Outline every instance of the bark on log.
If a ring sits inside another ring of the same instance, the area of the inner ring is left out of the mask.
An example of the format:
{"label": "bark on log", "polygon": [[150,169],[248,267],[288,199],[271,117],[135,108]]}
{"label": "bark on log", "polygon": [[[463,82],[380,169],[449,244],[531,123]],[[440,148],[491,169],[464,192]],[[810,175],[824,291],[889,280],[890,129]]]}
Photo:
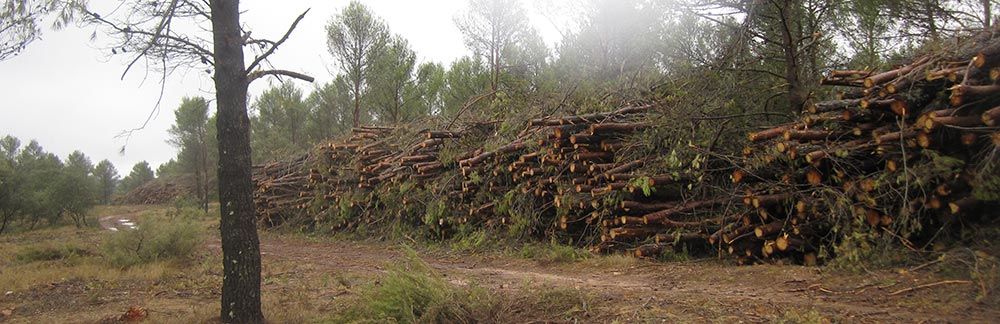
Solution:
{"label": "bark on log", "polygon": [[849,107],[860,107],[861,99],[846,99],[840,100],[825,101],[813,103],[808,106],[807,109],[810,113],[817,114],[827,112],[838,111],[843,110]]}
{"label": "bark on log", "polygon": [[720,198],[705,200],[688,202],[678,206],[647,214],[643,216],[645,223],[650,224],[672,222],[666,218],[677,214],[687,212],[697,209],[710,207],[730,203],[734,200],[733,198],[723,197],[725,198]]}

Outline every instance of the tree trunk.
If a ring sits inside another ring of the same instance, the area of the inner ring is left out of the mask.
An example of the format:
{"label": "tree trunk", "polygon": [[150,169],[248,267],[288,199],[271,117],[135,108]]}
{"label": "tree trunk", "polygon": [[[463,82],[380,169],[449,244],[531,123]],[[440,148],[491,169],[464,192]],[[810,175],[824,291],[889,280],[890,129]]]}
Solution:
{"label": "tree trunk", "polygon": [[798,59],[797,32],[793,30],[793,26],[791,20],[794,18],[793,7],[797,5],[792,1],[785,0],[780,9],[782,28],[781,27],[782,36],[782,44],[785,63],[785,80],[787,84],[786,88],[789,107],[792,112],[801,112],[804,103],[806,99],[804,87],[800,78],[800,67],[798,63]]}
{"label": "tree trunk", "polygon": [[220,226],[224,267],[221,307],[221,320],[228,323],[263,323],[260,301],[261,263],[254,205],[252,199],[250,131],[246,104],[248,83],[244,62],[243,43],[240,27],[239,0],[211,0],[215,69],[214,79],[216,89],[219,154],[218,179],[221,214]]}
{"label": "tree trunk", "polygon": [[199,169],[195,171],[196,183],[196,196],[198,203],[199,208],[203,207],[204,198],[205,196],[204,192],[204,188],[202,178],[203,172]]}
{"label": "tree trunk", "polygon": [[493,60],[494,66],[493,65],[492,91],[497,91],[499,84],[500,64],[500,50],[498,44],[495,49],[495,52]]}
{"label": "tree trunk", "polygon": [[938,32],[938,28],[936,22],[936,10],[931,2],[925,0],[924,4],[924,8],[925,21],[927,24],[928,32],[930,37],[933,41],[937,41],[939,39]]}
{"label": "tree trunk", "polygon": [[360,122],[359,118],[360,114],[360,81],[355,79],[354,86],[354,105],[352,127],[360,127]]}
{"label": "tree trunk", "polygon": [[206,212],[208,211],[209,197],[209,193],[208,195],[210,185],[209,180],[208,149],[208,145],[203,140],[202,147],[201,165],[203,180],[202,184],[201,182],[203,196],[201,204],[204,211]]}
{"label": "tree trunk", "polygon": [[984,29],[989,30],[991,27],[992,14],[991,9],[991,1],[994,1],[992,0],[982,0],[983,9],[984,13],[984,17],[983,23]]}

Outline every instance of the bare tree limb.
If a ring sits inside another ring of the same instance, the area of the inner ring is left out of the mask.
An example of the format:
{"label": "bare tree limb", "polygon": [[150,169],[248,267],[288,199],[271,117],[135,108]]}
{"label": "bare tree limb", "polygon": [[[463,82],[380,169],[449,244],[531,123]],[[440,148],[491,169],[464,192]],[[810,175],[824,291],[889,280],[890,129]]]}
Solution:
{"label": "bare tree limb", "polygon": [[273,43],[270,48],[259,56],[247,67],[247,71],[253,71],[260,63],[266,59],[282,44],[287,40],[298,24],[305,16],[311,9],[307,9],[295,19],[286,32],[278,41]]}
{"label": "bare tree limb", "polygon": [[286,76],[298,79],[309,82],[313,82],[316,80],[312,77],[301,73],[285,70],[263,70],[261,71],[255,71],[248,74],[248,83],[260,78],[268,75],[279,76]]}

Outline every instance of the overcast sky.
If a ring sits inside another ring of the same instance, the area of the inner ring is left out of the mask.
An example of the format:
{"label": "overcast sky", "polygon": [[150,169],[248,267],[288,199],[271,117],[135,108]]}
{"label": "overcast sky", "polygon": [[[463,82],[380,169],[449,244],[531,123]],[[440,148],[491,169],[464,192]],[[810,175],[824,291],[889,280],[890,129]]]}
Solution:
{"label": "overcast sky", "polygon": [[[0,62],[0,85],[3,95],[0,99],[0,136],[8,134],[18,137],[26,144],[31,139],[37,139],[46,150],[64,158],[74,150],[81,150],[95,162],[105,158],[113,162],[123,177],[139,161],[148,161],[154,169],[175,156],[176,150],[165,142],[168,130],[173,121],[173,112],[183,96],[202,96],[213,98],[213,83],[205,72],[195,69],[174,73],[167,81],[161,109],[144,129],[134,133],[127,143],[116,135],[124,130],[139,127],[151,112],[160,91],[159,77],[151,72],[147,77],[142,68],[131,72],[122,80],[126,56],[112,56],[101,50],[106,39],[100,36],[94,41],[89,40],[94,28],[70,28],[62,31],[45,31],[42,39],[33,43],[19,56]],[[275,67],[308,73],[320,83],[329,81],[335,68],[333,58],[327,53],[324,26],[334,14],[347,5],[348,0],[320,1],[293,1],[243,0],[243,24],[249,26],[256,37],[279,38],[294,18],[308,7],[312,9],[288,41],[271,57]],[[376,14],[387,22],[392,31],[407,38],[421,61],[433,61],[446,64],[469,53],[452,19],[466,7],[466,0],[405,1],[383,0],[361,0]],[[558,17],[545,13],[529,0],[526,4],[532,23],[551,47],[560,40]],[[90,5],[99,13],[107,13],[118,0],[91,0]],[[250,89],[251,100],[268,86],[269,81],[259,80]],[[312,87],[305,83],[298,83],[303,87]],[[118,154],[124,144],[124,154]]]}

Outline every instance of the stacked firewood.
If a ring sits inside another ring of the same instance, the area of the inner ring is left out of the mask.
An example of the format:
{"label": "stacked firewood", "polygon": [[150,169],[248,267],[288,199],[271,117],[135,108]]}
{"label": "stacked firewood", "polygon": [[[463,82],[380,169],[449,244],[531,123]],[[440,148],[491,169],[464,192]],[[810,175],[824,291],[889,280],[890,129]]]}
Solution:
{"label": "stacked firewood", "polygon": [[[1000,43],[987,37],[959,56],[934,54],[924,56],[890,71],[832,71],[822,83],[852,88],[840,99],[811,103],[799,120],[749,134],[750,145],[745,148],[731,175],[733,197],[725,202],[737,205],[734,212],[716,218],[723,226],[709,234],[709,242],[746,262],[788,256],[812,264],[820,247],[835,245],[852,232],[886,233],[906,239],[919,231],[939,232],[957,223],[983,220],[983,214],[994,214],[995,203],[978,198],[975,192],[995,190],[997,155],[1000,146],[997,119],[1000,114],[1000,69]],[[637,249],[637,255],[656,250],[656,245]],[[645,219],[664,219],[658,213],[644,215]],[[719,204],[720,200],[707,200],[708,204]]]}
{"label": "stacked firewood", "polygon": [[194,180],[192,176],[177,176],[171,177],[156,179],[150,181],[116,198],[115,204],[142,204],[146,205],[171,203],[178,199],[184,198],[190,196],[196,189]]}
{"label": "stacked firewood", "polygon": [[[853,232],[906,236],[946,229],[957,221],[974,221],[993,211],[1000,186],[998,153],[1000,149],[1000,41],[982,35],[950,53],[926,55],[889,71],[832,71],[822,83],[847,89],[839,99],[809,103],[795,121],[749,133],[749,144],[740,152],[717,152],[692,145],[672,149],[699,151],[700,160],[673,163],[669,150],[648,151],[650,134],[669,132],[655,119],[661,105],[636,104],[610,112],[531,119],[519,134],[501,137],[496,122],[471,124],[458,131],[375,127],[356,127],[346,140],[324,144],[296,159],[259,166],[255,170],[257,209],[263,223],[274,226],[294,219],[332,223],[336,229],[347,230],[395,219],[428,229],[437,237],[477,228],[506,227],[530,232],[539,238],[557,238],[604,252],[628,251],[644,258],[679,249],[713,251],[734,256],[741,264],[788,258],[806,264],[816,263],[822,249],[837,245]],[[530,227],[517,217],[527,211],[534,217]],[[512,197],[519,198],[521,210],[513,211]],[[434,206],[413,187],[430,194]]]}
{"label": "stacked firewood", "polygon": [[281,162],[273,162],[262,165],[254,165],[253,170],[253,177],[257,188],[254,193],[254,200],[257,207],[257,215],[262,221],[272,226],[289,215],[289,213],[306,210],[315,197],[311,191],[313,187],[312,182],[316,179],[315,175],[305,172],[307,163],[315,159],[313,154],[305,154],[293,160]]}
{"label": "stacked firewood", "polygon": [[[639,177],[631,173],[643,165],[643,160],[629,161],[618,154],[632,136],[652,126],[644,120],[652,105],[636,105],[611,112],[536,119],[529,121],[529,131],[525,132],[516,140],[492,150],[479,152],[458,162],[463,179],[460,192],[455,194],[465,202],[475,201],[476,193],[487,192],[490,197],[501,196],[507,193],[535,197],[533,211],[543,217],[542,225],[552,232],[560,232],[581,242],[586,241],[588,234],[599,233],[605,242],[617,235],[629,235],[611,231],[617,219],[607,211],[618,209],[618,203],[606,197],[633,194],[640,185],[632,180]],[[502,213],[503,208],[494,201],[485,201],[467,207],[467,215],[457,215],[456,222],[462,224],[472,220],[484,223],[509,224],[511,215]],[[669,174],[648,178],[652,186],[665,186],[675,181]]]}

